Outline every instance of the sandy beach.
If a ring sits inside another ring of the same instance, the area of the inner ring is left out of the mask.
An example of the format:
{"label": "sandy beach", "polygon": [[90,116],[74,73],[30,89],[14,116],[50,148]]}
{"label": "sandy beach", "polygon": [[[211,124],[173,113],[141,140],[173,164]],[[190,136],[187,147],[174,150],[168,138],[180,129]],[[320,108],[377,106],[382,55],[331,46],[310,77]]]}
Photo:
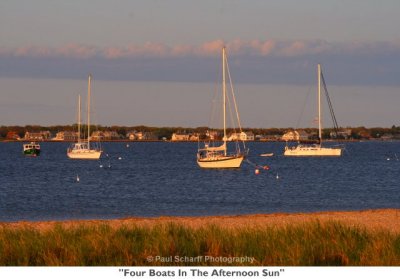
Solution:
{"label": "sandy beach", "polygon": [[163,224],[173,223],[194,228],[210,225],[217,225],[226,228],[277,227],[289,225],[301,225],[306,223],[319,221],[321,223],[334,221],[347,225],[374,231],[388,231],[392,233],[400,233],[400,209],[375,209],[373,210],[351,211],[319,212],[313,213],[283,213],[261,214],[230,216],[181,217],[176,217],[164,216],[151,218],[137,217],[107,220],[78,220],[30,222],[26,221],[12,222],[1,222],[0,226],[10,228],[31,228],[43,231],[53,228],[55,224],[60,224],[65,227],[71,227],[85,225],[95,225],[106,224],[114,228],[124,226],[128,227],[135,226],[153,226]]}

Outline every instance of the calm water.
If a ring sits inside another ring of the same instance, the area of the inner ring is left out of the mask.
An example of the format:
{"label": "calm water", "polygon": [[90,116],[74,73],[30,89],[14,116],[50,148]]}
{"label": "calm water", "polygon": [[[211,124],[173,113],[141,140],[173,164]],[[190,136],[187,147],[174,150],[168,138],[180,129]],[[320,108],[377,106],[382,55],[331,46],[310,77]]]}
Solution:
{"label": "calm water", "polygon": [[[257,164],[270,166],[270,170],[255,175],[253,166],[245,162],[241,170],[203,170],[198,167],[195,159],[198,143],[130,143],[129,149],[125,143],[105,143],[103,146],[108,154],[100,161],[70,161],[66,156],[67,143],[41,143],[42,155],[37,158],[26,158],[22,156],[22,143],[0,143],[0,221],[29,220],[111,218],[134,216],[184,215],[190,216],[285,212],[307,212],[333,210],[351,210],[381,208],[400,208],[400,202],[400,142],[363,142],[346,144],[345,155],[339,158],[290,158],[282,156],[284,143],[249,143],[250,153],[249,160]],[[259,154],[273,152],[275,157],[260,157]]]}

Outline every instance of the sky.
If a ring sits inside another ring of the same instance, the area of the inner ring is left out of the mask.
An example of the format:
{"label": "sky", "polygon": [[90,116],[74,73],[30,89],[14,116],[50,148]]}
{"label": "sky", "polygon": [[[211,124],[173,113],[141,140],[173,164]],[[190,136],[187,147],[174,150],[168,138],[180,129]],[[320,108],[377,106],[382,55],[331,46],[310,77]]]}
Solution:
{"label": "sky", "polygon": [[65,1],[43,0],[1,0],[0,5],[0,125],[22,125],[33,124],[46,125],[69,124],[75,122],[77,94],[86,94],[87,76],[91,72],[95,83],[93,95],[95,118],[102,125],[134,125],[195,127],[208,125],[210,108],[219,74],[221,46],[226,46],[243,127],[311,127],[315,118],[316,64],[321,63],[339,124],[343,126],[399,126],[400,80],[400,35],[398,31],[400,0],[354,0],[350,1],[284,0],[277,1],[247,0],[119,0],[113,1],[99,0]]}

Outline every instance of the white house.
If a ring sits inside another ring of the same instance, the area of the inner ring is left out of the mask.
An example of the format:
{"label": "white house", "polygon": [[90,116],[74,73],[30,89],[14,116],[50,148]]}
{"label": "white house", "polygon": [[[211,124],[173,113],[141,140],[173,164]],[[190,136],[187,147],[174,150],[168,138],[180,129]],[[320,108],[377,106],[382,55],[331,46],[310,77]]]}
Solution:
{"label": "white house", "polygon": [[188,134],[183,134],[173,133],[171,139],[171,141],[188,141],[190,137],[190,135]]}
{"label": "white house", "polygon": [[77,132],[67,131],[63,131],[56,133],[56,137],[51,140],[60,141],[76,141],[78,138],[78,134]]}
{"label": "white house", "polygon": [[228,138],[228,141],[233,141],[237,140],[246,141],[253,141],[255,138],[254,133],[250,131],[246,132],[236,133],[232,133]]}
{"label": "white house", "polygon": [[149,132],[145,132],[139,131],[141,132],[135,131],[131,131],[127,133],[126,136],[129,140],[156,140],[157,138],[153,133]]}
{"label": "white house", "polygon": [[38,141],[47,140],[51,138],[51,134],[50,131],[41,131],[39,132],[26,132],[24,136],[24,139],[27,140],[31,140]]}
{"label": "white house", "polygon": [[309,138],[309,134],[303,130],[296,130],[294,131],[290,131],[284,134],[281,139],[284,141],[295,141],[308,140]]}
{"label": "white house", "polygon": [[210,139],[210,140],[214,140],[218,138],[219,134],[218,131],[213,130],[209,131],[211,130],[207,130],[206,133],[206,137]]}

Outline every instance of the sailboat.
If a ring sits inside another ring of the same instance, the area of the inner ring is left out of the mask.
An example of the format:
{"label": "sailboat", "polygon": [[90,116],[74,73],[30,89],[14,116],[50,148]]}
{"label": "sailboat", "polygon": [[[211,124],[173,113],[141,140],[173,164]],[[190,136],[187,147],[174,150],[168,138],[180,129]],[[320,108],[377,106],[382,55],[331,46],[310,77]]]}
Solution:
{"label": "sailboat", "polygon": [[[317,92],[318,102],[318,137],[319,139],[317,144],[308,145],[304,144],[299,144],[293,147],[286,146],[284,152],[284,156],[342,156],[342,147],[322,147],[322,132],[321,109],[321,76],[323,78],[320,64],[319,63],[317,69],[318,75],[318,88]],[[329,98],[328,99],[330,107],[331,113],[333,113],[333,111]],[[325,81],[323,79],[324,84],[324,89],[326,89]],[[335,117],[334,119],[335,124],[337,125]],[[332,116],[334,117],[334,113]]]}
{"label": "sailboat", "polygon": [[223,132],[222,145],[216,146],[211,146],[210,143],[205,143],[203,148],[199,148],[197,154],[197,162],[200,168],[206,168],[210,169],[233,168],[240,168],[241,164],[245,157],[247,151],[241,151],[237,141],[235,152],[228,153],[227,142],[227,129],[226,112],[227,104],[226,75],[226,71],[228,71],[229,80],[231,85],[231,92],[236,112],[237,122],[241,133],[240,121],[231,81],[227,61],[226,50],[224,46],[222,49],[222,93],[223,97],[222,101],[223,123]]}
{"label": "sailboat", "polygon": [[78,138],[77,142],[72,145],[67,151],[67,156],[71,159],[99,159],[103,151],[100,147],[95,146],[95,144],[90,142],[90,108],[91,86],[91,75],[88,76],[88,85],[87,118],[87,125],[88,129],[87,134],[87,140],[81,140],[80,130],[81,120],[81,114],[80,95],[78,101]]}

